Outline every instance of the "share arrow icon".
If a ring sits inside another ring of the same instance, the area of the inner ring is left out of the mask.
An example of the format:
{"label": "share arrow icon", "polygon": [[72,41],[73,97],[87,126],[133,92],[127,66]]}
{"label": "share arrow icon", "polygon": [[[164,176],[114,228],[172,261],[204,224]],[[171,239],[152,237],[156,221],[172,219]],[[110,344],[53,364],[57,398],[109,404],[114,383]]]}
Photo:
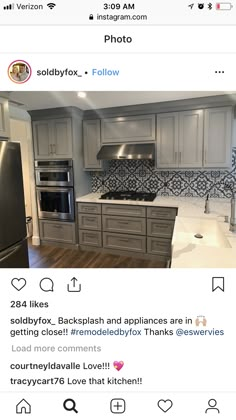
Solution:
{"label": "share arrow icon", "polygon": [[68,283],[67,286],[67,291],[70,292],[81,292],[81,284],[78,283],[78,278],[77,280],[74,276],[70,281],[69,285]]}

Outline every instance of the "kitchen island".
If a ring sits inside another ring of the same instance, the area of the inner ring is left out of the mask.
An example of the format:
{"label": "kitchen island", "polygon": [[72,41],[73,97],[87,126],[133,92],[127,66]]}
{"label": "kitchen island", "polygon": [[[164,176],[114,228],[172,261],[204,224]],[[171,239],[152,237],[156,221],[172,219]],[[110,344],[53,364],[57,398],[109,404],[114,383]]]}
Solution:
{"label": "kitchen island", "polygon": [[[127,200],[100,200],[101,193],[92,193],[85,196],[79,197],[75,200],[79,203],[83,203],[136,206],[173,208],[178,210],[175,221],[171,243],[171,268],[236,268],[236,233],[229,232],[229,223],[225,221],[225,216],[230,216],[230,199],[210,198],[210,213],[205,215],[204,211],[205,199],[196,197],[161,197],[157,196],[155,200],[151,202],[147,202]],[[204,237],[197,239],[194,235],[198,233]],[[204,229],[203,233],[199,230]],[[204,220],[204,226],[201,224]]]}

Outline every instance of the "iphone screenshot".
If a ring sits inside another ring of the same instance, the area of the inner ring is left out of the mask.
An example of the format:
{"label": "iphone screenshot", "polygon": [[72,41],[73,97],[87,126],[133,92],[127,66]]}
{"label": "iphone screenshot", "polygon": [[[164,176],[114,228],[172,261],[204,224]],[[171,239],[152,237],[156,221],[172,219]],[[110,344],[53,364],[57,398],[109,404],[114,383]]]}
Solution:
{"label": "iphone screenshot", "polygon": [[210,418],[229,420],[236,416],[235,356],[236,238],[236,1],[207,2],[143,0],[111,2],[106,0],[11,2],[0,0],[0,309],[1,313],[0,382],[1,417],[5,420],[78,419],[135,419],[206,420]]}

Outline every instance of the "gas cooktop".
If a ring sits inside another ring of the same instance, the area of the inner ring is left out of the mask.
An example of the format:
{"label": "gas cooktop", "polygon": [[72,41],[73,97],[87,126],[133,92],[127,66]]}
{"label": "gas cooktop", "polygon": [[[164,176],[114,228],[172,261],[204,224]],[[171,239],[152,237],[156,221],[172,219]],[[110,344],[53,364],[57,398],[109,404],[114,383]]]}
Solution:
{"label": "gas cooktop", "polygon": [[156,198],[156,194],[155,193],[128,191],[118,191],[112,192],[113,191],[101,195],[100,199],[107,200],[125,200],[144,201],[152,201]]}

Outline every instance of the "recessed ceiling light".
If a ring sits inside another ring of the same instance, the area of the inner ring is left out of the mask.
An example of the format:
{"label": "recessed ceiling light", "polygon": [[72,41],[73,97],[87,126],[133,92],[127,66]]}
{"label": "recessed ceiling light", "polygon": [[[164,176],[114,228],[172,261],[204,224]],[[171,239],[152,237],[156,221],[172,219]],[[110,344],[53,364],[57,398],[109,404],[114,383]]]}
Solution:
{"label": "recessed ceiling light", "polygon": [[78,97],[83,98],[85,98],[87,94],[85,93],[87,92],[78,92],[77,96],[78,94]]}

